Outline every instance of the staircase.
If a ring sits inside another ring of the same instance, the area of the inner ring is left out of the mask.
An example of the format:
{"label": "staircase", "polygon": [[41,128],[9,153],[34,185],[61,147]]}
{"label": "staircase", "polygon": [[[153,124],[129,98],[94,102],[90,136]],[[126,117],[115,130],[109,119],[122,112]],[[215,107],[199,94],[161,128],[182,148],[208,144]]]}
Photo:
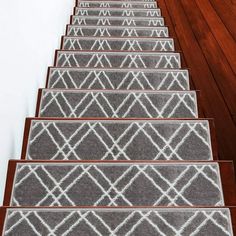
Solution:
{"label": "staircase", "polygon": [[233,164],[231,161],[218,161],[214,124],[213,120],[202,117],[199,101],[199,92],[190,89],[190,78],[189,71],[181,67],[181,54],[175,50],[174,40],[170,37],[159,4],[152,0],[108,1],[82,0],[77,1],[71,21],[63,37],[60,50],[56,51],[54,67],[49,67],[46,88],[39,89],[36,113],[36,117],[26,119],[21,160],[11,160],[9,164],[4,201],[4,207],[0,208],[0,235],[26,236],[89,235],[122,235],[201,236],[232,236],[236,231],[236,193]]}

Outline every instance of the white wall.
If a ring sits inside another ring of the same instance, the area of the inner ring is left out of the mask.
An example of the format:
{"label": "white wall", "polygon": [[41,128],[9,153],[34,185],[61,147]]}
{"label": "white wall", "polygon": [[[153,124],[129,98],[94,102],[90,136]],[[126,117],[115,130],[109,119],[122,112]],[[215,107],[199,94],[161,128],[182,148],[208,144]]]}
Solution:
{"label": "white wall", "polygon": [[39,87],[45,87],[47,67],[53,64],[54,50],[59,48],[61,35],[64,34],[66,25],[69,21],[69,17],[75,4],[75,0],[0,0],[0,99],[0,192],[0,205],[2,201],[5,185],[6,172],[9,159],[16,159],[20,157],[25,116],[34,116],[35,111],[37,91]]}

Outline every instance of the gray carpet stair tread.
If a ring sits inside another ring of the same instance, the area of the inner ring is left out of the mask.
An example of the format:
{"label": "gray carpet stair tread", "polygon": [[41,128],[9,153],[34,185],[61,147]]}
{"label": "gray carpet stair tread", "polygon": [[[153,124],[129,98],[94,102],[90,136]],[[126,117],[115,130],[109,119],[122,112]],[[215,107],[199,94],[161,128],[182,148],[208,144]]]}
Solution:
{"label": "gray carpet stair tread", "polygon": [[97,26],[130,26],[134,27],[136,26],[147,27],[164,26],[164,19],[161,17],[149,18],[143,17],[145,18],[135,17],[107,17],[97,17],[87,16],[89,17],[83,16],[72,16],[71,20],[71,24],[76,25],[83,25],[88,26],[86,25]]}
{"label": "gray carpet stair tread", "polygon": [[47,87],[50,88],[80,89],[117,89],[126,90],[124,89],[135,90],[190,90],[189,81],[189,75],[188,70],[164,70],[132,69],[134,70],[126,69],[111,69],[81,68],[59,68],[53,67],[49,69],[48,78],[48,82]]}
{"label": "gray carpet stair tread", "polygon": [[59,117],[70,118],[91,117],[122,118],[196,118],[198,117],[196,93],[193,91],[178,91],[174,92],[168,91],[157,91],[153,92],[118,90],[113,91],[111,90],[104,91],[100,90],[61,90],[57,89],[53,90],[47,89],[43,89],[40,101],[40,107],[38,113],[39,117]]}
{"label": "gray carpet stair tread", "polygon": [[99,50],[100,51],[158,51],[174,51],[174,40],[170,38],[144,38],[140,39],[134,38],[111,38],[81,37],[75,37],[67,36],[63,38],[62,43],[62,50],[82,50],[89,51],[87,50],[95,51]]}
{"label": "gray carpet stair tread", "polygon": [[49,120],[34,119],[30,121],[27,133],[27,143],[25,143],[24,158],[28,160],[100,160],[153,161],[151,160],[204,161],[208,161],[213,160],[210,131],[209,122],[205,120],[118,120],[57,120],[53,119]]}
{"label": "gray carpet stair tread", "polygon": [[177,69],[181,68],[181,59],[179,53],[171,52],[124,52],[116,51],[112,52],[98,51],[94,52],[90,51],[57,51],[55,62],[55,66],[60,67],[82,67],[86,68],[90,67],[99,68],[127,68],[131,69],[136,68],[143,69],[141,68],[169,69]]}
{"label": "gray carpet stair tread", "polygon": [[156,2],[132,2],[114,1],[102,1],[104,2],[98,1],[78,1],[77,4],[78,7],[83,8],[89,8],[87,7],[96,8],[129,8],[146,9],[155,9],[158,7]]}
{"label": "gray carpet stair tread", "polygon": [[161,16],[161,10],[159,9],[135,9],[129,8],[131,9],[112,8],[101,8],[97,9],[89,8],[82,8],[76,7],[74,13],[75,15],[82,16],[111,16],[115,17],[119,16],[130,17],[156,17]]}
{"label": "gray carpet stair tread", "polygon": [[18,162],[16,168],[14,180],[12,196],[10,206],[62,206],[66,207],[71,206],[223,206],[224,202],[223,193],[221,184],[219,167],[217,163],[200,163],[194,164],[178,163],[156,164],[144,163],[140,164],[134,163],[80,163],[76,162],[72,163],[33,163],[29,162],[23,163]]}
{"label": "gray carpet stair tread", "polygon": [[104,37],[168,37],[169,35],[168,28],[166,27],[128,27],[118,26],[114,27],[110,26],[84,26],[72,25],[68,25],[67,28],[67,35],[70,36],[85,36]]}
{"label": "gray carpet stair tread", "polygon": [[139,209],[96,209],[92,208],[88,209],[79,208],[71,209],[51,209],[41,208],[37,209],[33,208],[21,209],[14,208],[12,209],[7,209],[3,235],[5,236],[14,235],[34,236],[35,235],[69,235],[74,236],[81,235],[85,236],[104,235],[115,235],[120,236],[129,235],[142,236],[146,235],[151,236],[155,236],[159,235],[166,236],[174,236],[178,235],[187,236],[193,234],[198,236],[202,235],[206,236],[233,236],[230,212],[229,208],[203,208],[199,209],[195,208],[186,209],[186,208],[173,209],[161,208],[155,209],[151,208]]}

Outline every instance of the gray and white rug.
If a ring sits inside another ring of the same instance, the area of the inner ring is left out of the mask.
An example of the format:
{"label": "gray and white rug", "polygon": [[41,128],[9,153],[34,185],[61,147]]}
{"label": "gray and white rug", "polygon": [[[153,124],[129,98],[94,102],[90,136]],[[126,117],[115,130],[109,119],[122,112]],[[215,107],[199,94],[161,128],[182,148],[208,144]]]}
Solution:
{"label": "gray and white rug", "polygon": [[83,16],[72,16],[71,20],[71,24],[76,25],[83,25],[88,26],[86,25],[101,26],[134,26],[132,27],[138,26],[143,27],[147,27],[164,26],[164,19],[161,17],[150,18],[144,17],[145,18],[135,17],[107,17],[99,17],[87,16],[89,17]]}
{"label": "gray and white rug", "polygon": [[155,9],[157,8],[157,4],[156,2],[152,2],[138,1],[137,2],[133,1],[134,2],[130,1],[108,1],[77,1],[77,6],[81,8],[120,8],[125,8],[150,9]]}
{"label": "gray and white rug", "polygon": [[144,160],[148,161],[153,160],[177,160],[202,161],[212,160],[211,140],[210,133],[209,124],[207,120],[156,120],[150,121],[115,120],[111,121],[107,120],[96,121],[80,120],[39,120],[31,120],[26,153],[25,158],[29,160],[105,160]]}
{"label": "gray and white rug", "polygon": [[196,93],[195,91],[157,91],[149,92],[145,91],[111,90],[75,90],[43,89],[40,101],[39,114],[38,112],[39,117],[61,117],[68,118],[91,117],[122,118],[197,118],[198,116]]}
{"label": "gray and white rug", "polygon": [[154,164],[145,163],[141,164],[111,163],[39,163],[27,163],[17,163],[12,196],[10,206],[111,206],[209,206],[224,206],[223,192],[221,187],[219,167],[217,163],[179,164],[180,163]]}
{"label": "gray and white rug", "polygon": [[131,9],[112,8],[101,8],[97,9],[89,8],[82,8],[76,7],[74,13],[75,15],[80,16],[86,16],[111,17],[109,16],[114,17],[157,17],[161,16],[161,12],[160,9],[135,9],[129,8]]}
{"label": "gray and white rug", "polygon": [[166,27],[130,27],[118,26],[114,27],[110,26],[84,26],[72,25],[68,25],[67,28],[67,35],[70,36],[80,36],[91,37],[89,36],[98,37],[150,37],[168,37],[169,35],[168,28]]}
{"label": "gray and white rug", "polygon": [[189,75],[188,70],[163,70],[157,69],[153,70],[147,69],[114,69],[78,68],[61,68],[51,67],[49,70],[47,87],[50,88],[78,89],[104,89],[137,90],[190,90],[189,79]]}
{"label": "gray and white rug", "polygon": [[150,208],[140,209],[56,209],[36,209],[8,209],[3,234],[5,236],[14,236],[18,235],[31,236],[47,235],[94,236],[94,235],[103,236],[113,235],[120,236],[142,236],[146,235],[151,236],[174,236],[178,235],[185,236],[233,236],[231,224],[231,218],[229,209],[225,208],[220,209],[216,208],[197,209],[185,209],[181,208],[177,209],[154,209]]}
{"label": "gray and white rug", "polygon": [[179,53],[171,52],[119,52],[121,51],[113,52],[102,52],[98,51],[94,52],[90,51],[57,51],[55,62],[55,66],[60,67],[68,67],[101,68],[124,68],[135,69],[139,68],[140,69],[144,68],[167,69],[177,69],[181,68],[181,61]]}
{"label": "gray and white rug", "polygon": [[90,51],[88,50],[95,51],[174,51],[174,43],[173,39],[167,38],[140,38],[113,38],[107,37],[109,38],[86,37],[88,38],[82,37],[77,37],[65,36],[62,41],[62,48],[60,49],[67,50],[81,50]]}

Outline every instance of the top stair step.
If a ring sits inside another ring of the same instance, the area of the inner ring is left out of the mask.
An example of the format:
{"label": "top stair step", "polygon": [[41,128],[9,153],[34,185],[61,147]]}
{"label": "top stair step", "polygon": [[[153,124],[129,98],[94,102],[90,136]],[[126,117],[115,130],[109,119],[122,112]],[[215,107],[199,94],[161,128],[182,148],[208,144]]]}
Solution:
{"label": "top stair step", "polygon": [[104,2],[98,1],[77,1],[77,6],[81,8],[89,8],[87,7],[95,8],[128,8],[147,9],[154,9],[158,8],[157,3],[155,2],[141,2],[135,1],[131,2],[117,1],[102,1]]}
{"label": "top stair step", "polygon": [[129,9],[111,8],[107,9],[107,8],[94,9],[90,8],[82,8],[76,7],[74,11],[74,15],[81,16],[99,16],[104,17],[102,16],[121,17],[157,17],[161,16],[161,10],[159,9]]}

